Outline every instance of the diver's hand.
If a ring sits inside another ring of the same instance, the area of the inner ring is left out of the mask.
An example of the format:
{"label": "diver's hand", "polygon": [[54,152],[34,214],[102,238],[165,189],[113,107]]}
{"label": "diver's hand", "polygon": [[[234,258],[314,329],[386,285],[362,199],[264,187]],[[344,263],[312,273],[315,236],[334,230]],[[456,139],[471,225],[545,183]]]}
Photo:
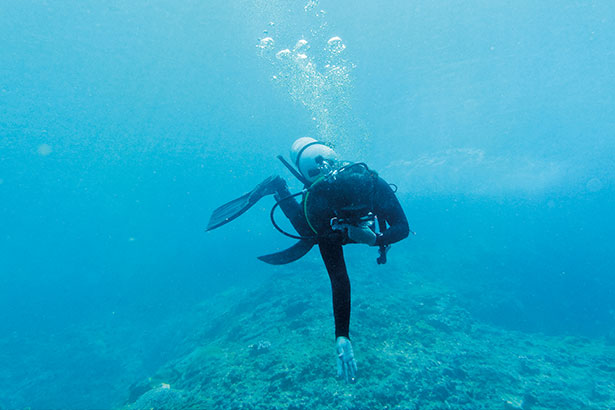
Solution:
{"label": "diver's hand", "polygon": [[367,225],[361,225],[357,226],[351,225],[346,225],[348,238],[357,243],[361,243],[366,244],[371,246],[375,245],[377,236]]}
{"label": "diver's hand", "polygon": [[356,380],[357,365],[354,356],[352,346],[350,340],[345,337],[338,337],[336,341],[337,361],[337,376],[339,377],[343,376],[347,383],[354,383]]}

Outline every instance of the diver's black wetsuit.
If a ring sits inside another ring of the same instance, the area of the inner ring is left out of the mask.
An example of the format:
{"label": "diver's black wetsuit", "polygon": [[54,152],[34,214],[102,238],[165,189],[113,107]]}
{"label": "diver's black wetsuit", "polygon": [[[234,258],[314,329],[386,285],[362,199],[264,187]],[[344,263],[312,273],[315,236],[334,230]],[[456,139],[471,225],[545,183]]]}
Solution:
{"label": "diver's black wetsuit", "polygon": [[[376,246],[387,245],[401,240],[407,237],[409,233],[408,221],[395,194],[388,183],[371,171],[349,173],[344,177],[322,182],[317,187],[315,183],[301,203],[293,200],[280,201],[280,206],[294,227],[301,236],[314,236],[317,231],[319,249],[331,281],[336,338],[342,336],[349,338],[349,329],[351,300],[350,293],[350,283],[345,263],[342,246],[349,241],[344,235],[331,229],[330,221],[333,216],[340,216],[340,212],[355,211],[363,215],[370,211],[378,217],[379,221],[384,220],[389,226],[376,240]],[[278,200],[291,194],[284,183],[284,187],[279,187],[276,194]],[[308,209],[309,223],[303,209]],[[310,207],[306,207],[305,201],[309,201]]]}

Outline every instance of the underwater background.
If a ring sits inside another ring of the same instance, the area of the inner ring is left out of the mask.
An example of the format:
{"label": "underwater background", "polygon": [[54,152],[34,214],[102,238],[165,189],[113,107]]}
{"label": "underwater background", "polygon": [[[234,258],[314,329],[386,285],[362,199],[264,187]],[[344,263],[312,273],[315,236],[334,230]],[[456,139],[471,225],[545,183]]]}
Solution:
{"label": "underwater background", "polygon": [[[0,5],[0,409],[270,408],[615,408],[615,213],[615,4],[608,0],[568,1],[369,1],[287,0],[178,1],[4,0]],[[376,249],[356,246],[346,248],[353,293],[352,335],[360,373],[356,387],[335,380],[334,336],[327,274],[316,250],[289,266],[272,267],[255,259],[294,243],[274,230],[268,218],[273,201],[267,197],[240,219],[213,232],[203,231],[214,208],[246,192],[272,173],[284,176],[295,191],[301,186],[275,157],[304,135],[331,142],[344,159],[365,162],[398,187],[398,196],[416,234],[392,247],[387,266],[375,265]],[[463,364],[440,373],[433,384],[425,358],[443,356],[454,343],[438,342],[446,334],[483,354],[463,355]],[[284,340],[292,335],[305,350],[281,376],[274,376],[284,357]],[[547,380],[562,380],[562,394],[556,399],[546,397]],[[172,393],[177,384],[183,392],[153,406],[146,394]],[[399,347],[401,341],[425,346],[406,358]],[[516,374],[480,373],[479,369],[506,368],[514,362]],[[225,359],[193,372],[190,364],[214,357]],[[553,360],[532,361],[531,350],[556,354]],[[390,374],[399,375],[393,393],[380,386]],[[265,336],[253,330],[269,326],[283,329]],[[507,386],[534,386],[532,391],[505,391]],[[217,383],[191,382],[206,374]],[[577,377],[568,386],[565,371]],[[338,402],[317,396],[346,397]]]}

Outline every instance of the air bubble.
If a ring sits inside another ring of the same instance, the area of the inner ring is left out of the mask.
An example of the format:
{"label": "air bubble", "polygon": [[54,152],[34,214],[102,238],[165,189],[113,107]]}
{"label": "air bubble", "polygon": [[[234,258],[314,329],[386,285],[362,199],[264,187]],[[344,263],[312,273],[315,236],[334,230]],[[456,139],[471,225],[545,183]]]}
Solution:
{"label": "air bubble", "polygon": [[294,48],[294,51],[298,51],[303,49],[307,49],[309,48],[307,40],[303,39],[302,39],[298,41],[297,42]]}
{"label": "air bubble", "polygon": [[274,41],[271,37],[267,37],[260,40],[258,47],[264,50],[272,49],[274,46]]}
{"label": "air bubble", "polygon": [[[339,138],[343,133],[343,128],[340,124],[344,121],[349,112],[349,107],[347,95],[351,80],[349,75],[354,67],[341,53],[346,48],[339,36],[331,36],[327,42],[327,37],[320,41],[317,50],[313,50],[313,44],[305,38],[299,37],[297,42],[282,50],[279,44],[281,39],[276,37],[275,48],[270,52],[271,61],[276,71],[269,78],[279,86],[287,88],[291,98],[295,101],[300,103],[309,110],[319,137],[327,139]],[[317,0],[304,0],[304,6],[307,2],[306,10],[317,17],[325,14],[317,6]],[[322,31],[328,26],[323,19],[318,19],[318,26],[311,29],[312,37],[322,39]],[[263,35],[257,46],[263,49],[269,47],[274,47],[274,43],[268,41],[269,35]],[[260,52],[262,57],[266,52]]]}
{"label": "air bubble", "polygon": [[329,51],[332,53],[337,54],[341,53],[346,47],[343,43],[341,38],[337,36],[334,36],[327,41]]}
{"label": "air bubble", "polygon": [[40,146],[39,144],[37,151],[40,155],[45,156],[47,156],[53,152],[51,151],[53,151],[51,146],[47,144],[41,144]]}
{"label": "air bubble", "polygon": [[277,53],[276,54],[276,58],[278,58],[280,60],[285,60],[289,58],[291,54],[291,52],[289,49],[286,49],[282,50]]}
{"label": "air bubble", "polygon": [[318,6],[318,0],[309,0],[307,4],[304,7],[304,11],[306,12],[310,11],[314,9]]}
{"label": "air bubble", "polygon": [[597,178],[594,177],[589,180],[586,184],[586,188],[591,192],[597,192],[603,189],[603,184],[601,180]]}

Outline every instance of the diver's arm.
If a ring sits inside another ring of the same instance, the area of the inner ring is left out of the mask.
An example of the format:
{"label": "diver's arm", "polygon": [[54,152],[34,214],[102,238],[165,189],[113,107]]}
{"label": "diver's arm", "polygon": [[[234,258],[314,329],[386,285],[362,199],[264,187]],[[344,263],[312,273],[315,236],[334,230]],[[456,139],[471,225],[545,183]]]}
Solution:
{"label": "diver's arm", "polygon": [[375,210],[378,218],[384,218],[390,226],[376,239],[375,246],[385,246],[399,241],[405,238],[409,235],[409,225],[405,214],[398,199],[388,183],[379,177],[376,184],[376,199]]}
{"label": "diver's arm", "polygon": [[319,248],[331,282],[336,341],[337,369],[337,373],[338,377],[343,377],[347,382],[354,383],[356,379],[357,366],[354,356],[352,345],[349,339],[349,331],[351,300],[350,287],[350,283],[343,254],[342,244],[333,240],[324,240],[319,242]]}
{"label": "diver's arm", "polygon": [[331,282],[334,318],[335,322],[335,334],[336,338],[343,337],[349,338],[349,331],[351,304],[351,292],[350,283],[344,258],[342,244],[334,240],[323,239],[318,243],[321,255]]}

